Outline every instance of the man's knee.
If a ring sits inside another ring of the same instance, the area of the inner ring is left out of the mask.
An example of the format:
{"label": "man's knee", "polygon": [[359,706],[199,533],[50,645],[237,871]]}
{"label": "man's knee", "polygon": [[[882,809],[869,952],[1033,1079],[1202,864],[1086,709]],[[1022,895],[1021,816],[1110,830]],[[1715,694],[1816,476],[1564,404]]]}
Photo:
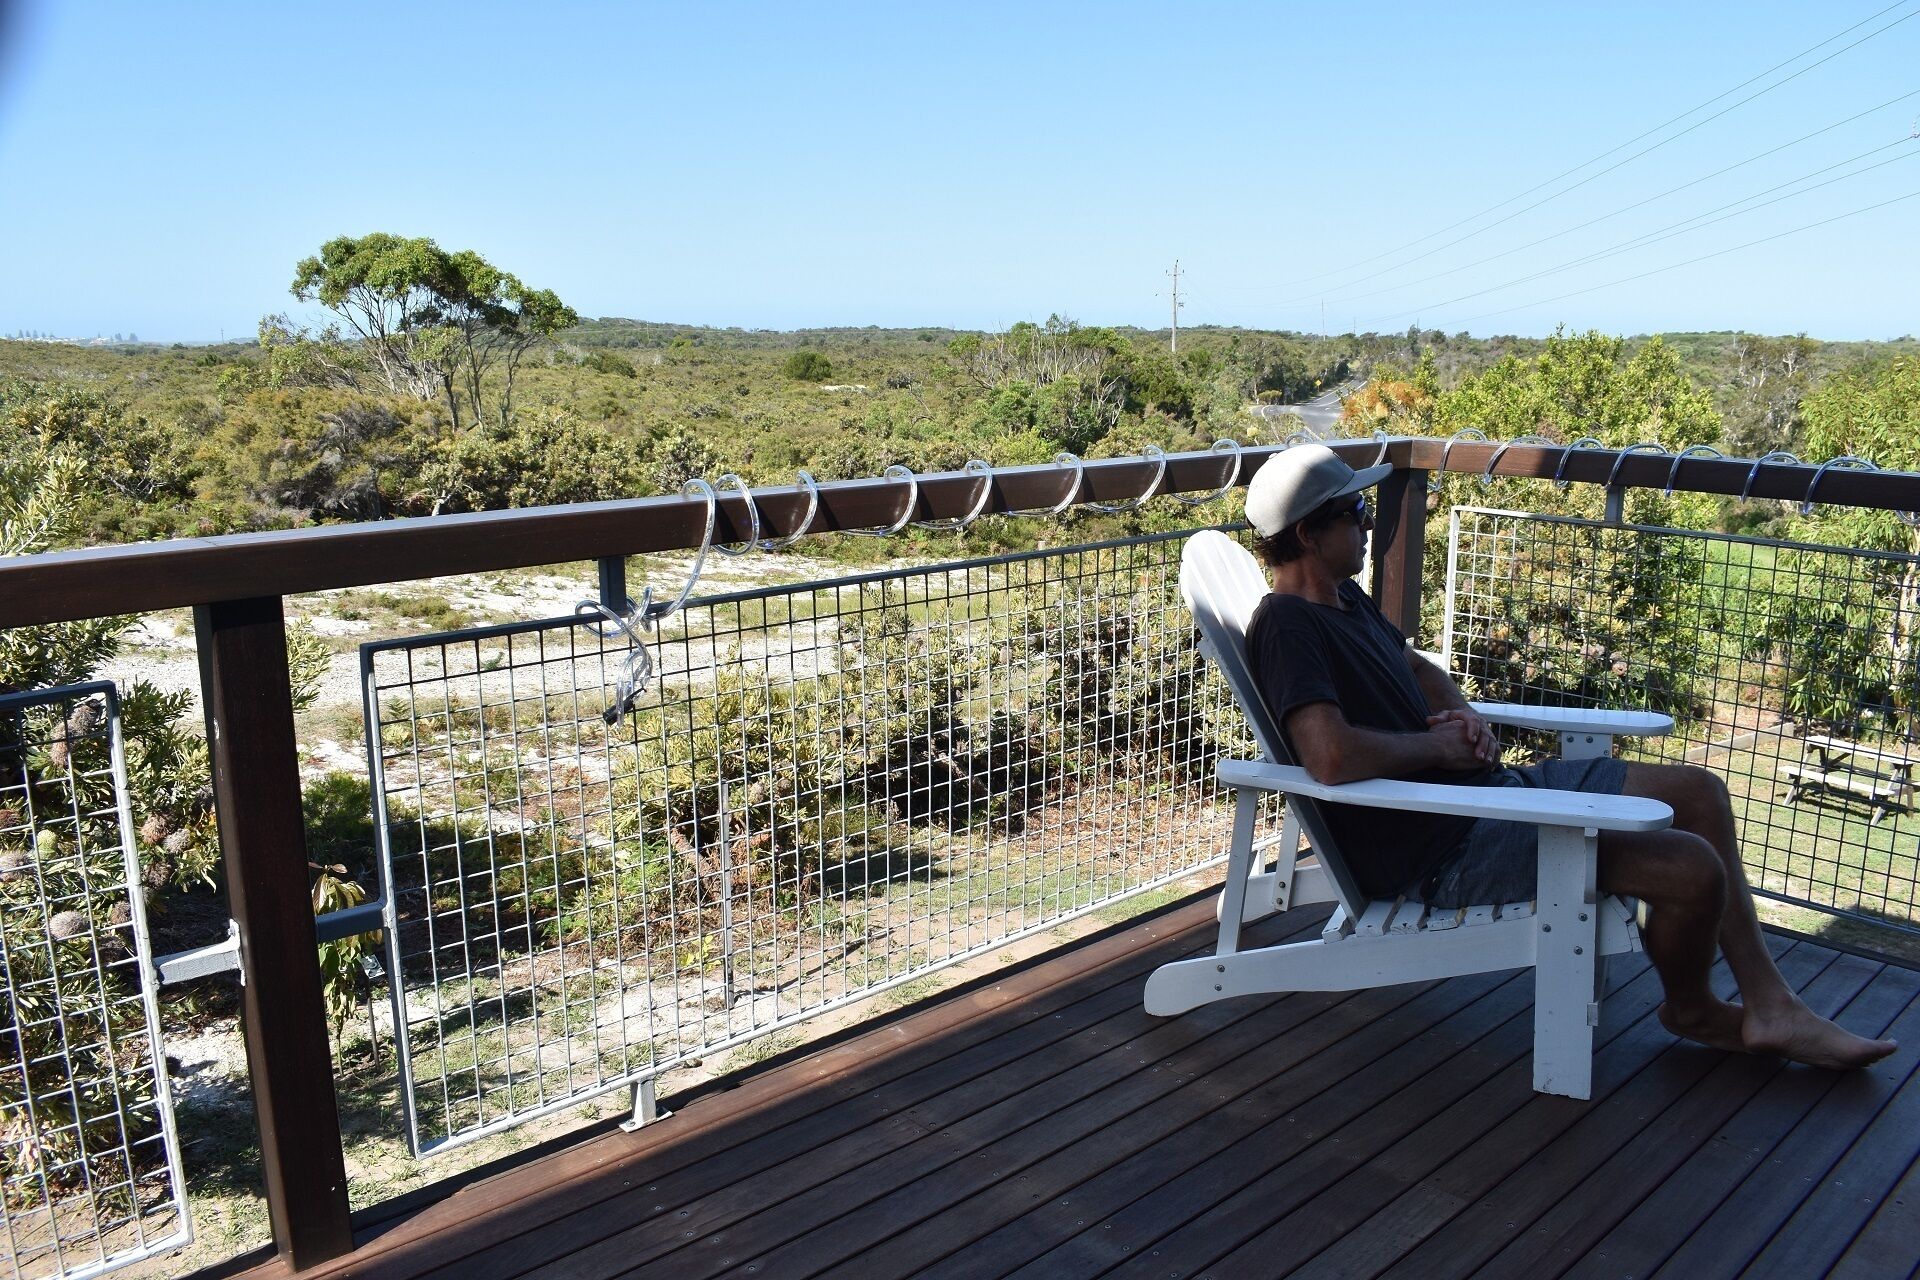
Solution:
{"label": "man's knee", "polygon": [[1662,831],[1634,834],[1602,836],[1602,885],[1604,891],[1621,893],[1662,904],[1717,913],[1726,901],[1730,872],[1712,843],[1703,837],[1677,828]]}
{"label": "man's knee", "polygon": [[1636,765],[1629,765],[1625,789],[1630,793],[1662,800],[1675,810],[1676,825],[1686,829],[1696,828],[1702,824],[1731,818],[1731,794],[1720,775],[1699,765]]}
{"label": "man's knee", "polygon": [[1675,855],[1678,878],[1686,898],[1716,908],[1726,900],[1728,872],[1722,857],[1710,841],[1690,833],[1681,833],[1688,838],[1677,847]]}

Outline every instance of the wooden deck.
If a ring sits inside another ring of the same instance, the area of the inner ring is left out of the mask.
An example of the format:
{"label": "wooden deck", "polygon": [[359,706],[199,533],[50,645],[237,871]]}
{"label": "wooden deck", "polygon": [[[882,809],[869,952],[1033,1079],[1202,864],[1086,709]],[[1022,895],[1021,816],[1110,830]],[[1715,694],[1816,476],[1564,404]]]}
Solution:
{"label": "wooden deck", "polygon": [[[776,1062],[635,1135],[612,1132],[466,1187],[407,1218],[362,1226],[358,1253],[306,1276],[502,1280],[512,1277],[977,1277],[1578,1276],[1909,1276],[1920,1262],[1920,973],[1782,937],[1772,939],[1784,971],[1810,1004],[1859,1032],[1899,1036],[1904,1049],[1878,1068],[1843,1076],[1680,1045],[1653,1020],[1658,988],[1641,955],[1614,962],[1590,1103],[1534,1095],[1529,1088],[1530,978],[1512,973],[1364,992],[1239,1000],[1163,1021],[1141,1012],[1141,981],[1154,964],[1210,945],[1211,903],[1191,903],[912,1009],[809,1055]],[[1318,908],[1258,925],[1253,941],[1313,930],[1325,912]],[[277,1262],[245,1273],[255,1280],[284,1276]]]}

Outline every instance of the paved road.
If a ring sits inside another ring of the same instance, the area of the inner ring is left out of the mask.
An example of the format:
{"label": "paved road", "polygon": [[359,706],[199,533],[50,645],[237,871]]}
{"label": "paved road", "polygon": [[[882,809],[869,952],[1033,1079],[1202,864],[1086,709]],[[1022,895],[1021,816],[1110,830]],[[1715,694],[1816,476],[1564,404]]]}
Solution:
{"label": "paved road", "polygon": [[1265,405],[1253,406],[1250,411],[1279,427],[1289,418],[1297,418],[1317,434],[1324,436],[1335,434],[1344,399],[1361,385],[1358,381],[1340,384],[1310,401],[1289,405]]}

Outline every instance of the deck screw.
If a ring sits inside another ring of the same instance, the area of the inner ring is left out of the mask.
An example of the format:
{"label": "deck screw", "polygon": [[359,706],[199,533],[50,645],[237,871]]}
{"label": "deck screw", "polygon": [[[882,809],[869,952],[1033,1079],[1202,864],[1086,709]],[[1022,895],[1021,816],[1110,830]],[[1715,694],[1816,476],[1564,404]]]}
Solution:
{"label": "deck screw", "polygon": [[1586,913],[1581,913],[1579,917],[1580,922],[1585,922],[1589,919]]}
{"label": "deck screw", "polygon": [[1574,955],[1583,955],[1583,948],[1576,946],[1574,949]]}
{"label": "deck screw", "polygon": [[1541,926],[1541,932],[1551,932],[1551,925],[1544,922]]}

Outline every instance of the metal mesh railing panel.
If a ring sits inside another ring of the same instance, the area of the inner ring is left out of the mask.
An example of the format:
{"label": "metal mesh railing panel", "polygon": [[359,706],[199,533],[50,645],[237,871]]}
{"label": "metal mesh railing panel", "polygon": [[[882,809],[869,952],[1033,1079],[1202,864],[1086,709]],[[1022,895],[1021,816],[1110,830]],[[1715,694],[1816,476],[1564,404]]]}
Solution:
{"label": "metal mesh railing panel", "polygon": [[391,905],[388,950],[411,1135],[424,1152],[546,1113],[944,965],[1217,860],[1227,840],[1211,777],[1216,754],[1252,751],[1237,709],[1200,657],[1177,585],[1180,534],[777,588],[695,601],[668,622],[654,647],[655,683],[612,728],[601,718],[626,645],[572,618],[365,646],[372,765]]}
{"label": "metal mesh railing panel", "polygon": [[1920,830],[1912,772],[1920,766],[1920,634],[1920,558],[1819,545],[1458,507],[1452,514],[1445,643],[1455,669],[1477,698],[1548,705],[1619,706],[1670,712],[1678,728],[1667,738],[1622,743],[1627,759],[1699,763],[1722,776],[1732,796],[1748,873],[1758,893],[1908,931],[1920,932],[1915,853]]}
{"label": "metal mesh railing panel", "polygon": [[153,977],[127,792],[117,696],[111,684],[100,683],[0,697],[0,982],[6,994],[0,1025],[0,1274],[16,1279],[97,1275],[184,1243],[191,1237],[157,1024]]}

